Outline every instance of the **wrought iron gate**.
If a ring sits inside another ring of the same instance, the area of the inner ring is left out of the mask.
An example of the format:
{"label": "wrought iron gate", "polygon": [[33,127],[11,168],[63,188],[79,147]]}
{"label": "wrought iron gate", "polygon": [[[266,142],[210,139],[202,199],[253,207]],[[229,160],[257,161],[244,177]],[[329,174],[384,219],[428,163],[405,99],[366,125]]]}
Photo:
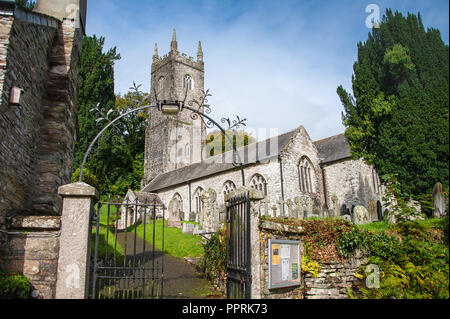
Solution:
{"label": "wrought iron gate", "polygon": [[[152,203],[141,203],[136,200],[131,202],[127,199],[121,203],[119,199],[115,204],[109,199],[107,203],[98,203],[94,219],[96,228],[95,237],[95,244],[92,274],[91,299],[151,299],[163,297],[164,279],[164,222],[157,227],[157,217],[164,221],[165,214],[164,206],[156,204],[156,200]],[[160,249],[155,248],[158,240],[161,244]]]}
{"label": "wrought iron gate", "polygon": [[251,257],[250,234],[250,204],[249,193],[237,196],[231,199],[227,202],[227,299],[251,299]]}

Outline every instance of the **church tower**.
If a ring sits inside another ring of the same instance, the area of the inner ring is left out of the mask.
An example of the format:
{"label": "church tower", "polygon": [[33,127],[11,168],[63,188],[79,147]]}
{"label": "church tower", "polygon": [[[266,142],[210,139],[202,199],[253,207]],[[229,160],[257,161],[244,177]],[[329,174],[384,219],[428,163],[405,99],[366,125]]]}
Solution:
{"label": "church tower", "polygon": [[[191,111],[185,109],[176,116],[166,115],[154,108],[150,112],[150,118],[146,132],[144,175],[142,182],[142,188],[160,174],[202,161],[206,143],[206,129],[200,117],[193,119]],[[200,41],[198,45],[197,60],[179,52],[176,37],[176,32],[174,29],[170,52],[163,57],[159,57],[157,43],[155,46],[151,71],[151,91],[152,101],[159,100],[184,101],[187,92],[186,103],[194,99],[200,100],[203,94],[204,86],[204,70],[203,53]]]}

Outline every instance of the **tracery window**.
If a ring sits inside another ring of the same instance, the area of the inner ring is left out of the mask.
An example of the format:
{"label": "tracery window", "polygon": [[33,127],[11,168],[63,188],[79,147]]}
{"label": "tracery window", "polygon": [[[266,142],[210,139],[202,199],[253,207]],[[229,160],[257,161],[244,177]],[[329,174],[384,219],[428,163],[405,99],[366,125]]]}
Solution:
{"label": "tracery window", "polygon": [[203,204],[201,198],[202,193],[204,188],[198,187],[194,195],[195,207],[195,212],[200,213],[202,212],[203,208]]}
{"label": "tracery window", "polygon": [[193,80],[191,76],[189,75],[185,75],[183,79],[183,89],[193,90]]}
{"label": "tracery window", "polygon": [[224,185],[223,190],[223,192],[225,196],[229,194],[235,190],[236,188],[235,184],[231,181],[227,181]]}
{"label": "tracery window", "polygon": [[309,160],[305,157],[304,157],[300,160],[298,168],[299,178],[300,191],[302,192],[306,192],[313,193],[314,191],[314,170],[312,165]]}
{"label": "tracery window", "polygon": [[259,174],[255,174],[251,180],[250,185],[251,188],[264,192],[264,193],[267,197],[267,183],[263,176]]}
{"label": "tracery window", "polygon": [[178,193],[176,193],[173,198],[176,199],[179,203],[180,212],[181,211],[183,211],[183,201],[181,195]]}
{"label": "tracery window", "polygon": [[375,192],[375,193],[380,194],[381,192],[381,183],[378,175],[375,169],[376,168],[372,168],[372,182],[373,188]]}

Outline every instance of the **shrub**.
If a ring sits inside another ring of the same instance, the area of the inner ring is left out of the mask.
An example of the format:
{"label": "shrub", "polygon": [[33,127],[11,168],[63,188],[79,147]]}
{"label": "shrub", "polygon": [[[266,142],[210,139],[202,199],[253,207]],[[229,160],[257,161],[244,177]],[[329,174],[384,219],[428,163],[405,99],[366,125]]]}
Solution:
{"label": "shrub", "polygon": [[222,230],[214,234],[209,241],[204,244],[204,252],[201,263],[205,273],[207,277],[211,280],[217,278],[225,280],[226,272],[226,251],[225,232],[222,228]]}
{"label": "shrub", "polygon": [[11,274],[0,270],[0,299],[29,299],[31,296],[31,289],[32,289],[30,281],[26,277],[21,274]]}

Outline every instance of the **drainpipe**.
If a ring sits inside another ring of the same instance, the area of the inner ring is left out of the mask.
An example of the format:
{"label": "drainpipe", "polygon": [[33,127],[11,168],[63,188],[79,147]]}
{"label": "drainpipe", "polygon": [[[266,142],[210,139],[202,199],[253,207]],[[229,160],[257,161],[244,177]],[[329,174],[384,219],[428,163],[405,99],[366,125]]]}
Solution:
{"label": "drainpipe", "polygon": [[192,211],[192,207],[191,192],[191,183],[189,180],[188,184],[189,192],[189,215]]}
{"label": "drainpipe", "polygon": [[[283,203],[285,199],[284,196],[284,184],[283,171],[281,155],[280,156],[279,154],[278,159],[280,166],[280,172],[281,188],[281,192]],[[283,205],[283,211],[284,209],[284,203]]]}
{"label": "drainpipe", "polygon": [[322,173],[322,178],[323,182],[322,182],[324,190],[325,205],[329,211],[330,207],[328,205],[328,197],[326,181],[325,169],[323,165],[324,164],[320,164],[320,166]]}

